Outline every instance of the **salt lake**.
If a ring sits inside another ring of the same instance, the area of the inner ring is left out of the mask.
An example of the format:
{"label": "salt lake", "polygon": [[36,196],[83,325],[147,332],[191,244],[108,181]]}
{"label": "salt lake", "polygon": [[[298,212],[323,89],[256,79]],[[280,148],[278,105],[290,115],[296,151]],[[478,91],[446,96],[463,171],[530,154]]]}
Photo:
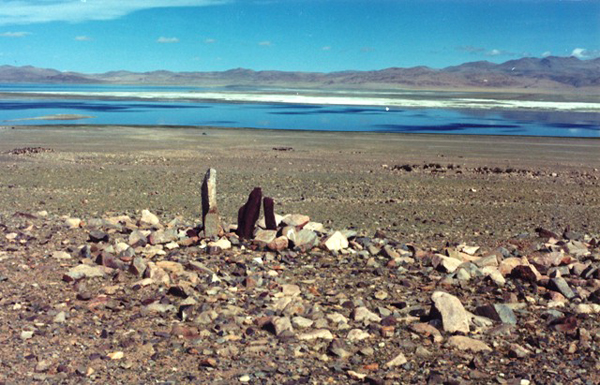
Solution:
{"label": "salt lake", "polygon": [[[54,85],[0,84],[0,125],[30,125],[51,124],[193,126],[242,127],[246,128],[356,132],[424,133],[490,135],[540,136],[600,138],[600,106],[596,103],[573,103],[476,98],[448,93],[441,96],[432,92],[344,93],[294,92],[290,90],[222,89],[205,89],[193,87],[128,86],[98,85]],[[61,116],[71,116],[72,120],[56,120]]]}

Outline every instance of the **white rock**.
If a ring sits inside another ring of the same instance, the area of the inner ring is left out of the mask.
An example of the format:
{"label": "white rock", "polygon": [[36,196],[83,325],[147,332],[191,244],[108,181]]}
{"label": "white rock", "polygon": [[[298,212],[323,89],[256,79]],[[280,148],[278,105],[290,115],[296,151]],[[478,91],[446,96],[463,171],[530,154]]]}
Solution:
{"label": "white rock", "polygon": [[66,313],[63,311],[61,311],[54,317],[53,322],[56,323],[62,323],[66,322]]}
{"label": "white rock", "polygon": [[159,218],[148,210],[142,210],[142,214],[140,222],[145,225],[152,226],[158,225],[160,222]]}
{"label": "white rock", "polygon": [[451,346],[455,347],[460,350],[466,350],[474,352],[491,352],[492,350],[488,345],[481,341],[471,338],[463,336],[453,336],[448,339],[447,344]]}
{"label": "white rock", "polygon": [[290,331],[293,332],[293,328],[290,319],[287,317],[274,317],[272,321],[271,322],[274,328],[275,334],[279,335],[286,331]]}
{"label": "white rock", "polygon": [[292,318],[291,323],[292,321],[292,326],[299,329],[304,329],[310,327],[314,324],[314,321],[313,321],[309,319],[301,316],[297,316]]}
{"label": "white rock", "polygon": [[463,252],[471,256],[475,254],[480,248],[479,246],[464,246],[462,249]]}
{"label": "white rock", "polygon": [[458,332],[469,333],[469,316],[458,298],[448,293],[440,291],[436,291],[432,295],[433,306],[441,316],[443,329],[449,333]]}
{"label": "white rock", "polygon": [[329,251],[338,251],[347,248],[349,244],[347,239],[340,231],[336,231],[324,241],[325,248]]}
{"label": "white rock", "polygon": [[591,314],[600,313],[600,305],[598,304],[579,304],[574,307],[574,309],[575,313],[582,314]]}
{"label": "white rock", "polygon": [[322,233],[325,232],[325,228],[323,224],[322,223],[314,222],[309,222],[302,228],[309,230]]}
{"label": "white rock", "polygon": [[398,355],[391,360],[386,363],[385,362],[385,367],[390,368],[398,366],[403,365],[408,362],[406,358],[402,352],[401,351]]}
{"label": "white rock", "polygon": [[275,230],[264,230],[260,229],[258,230],[257,230],[254,236],[254,241],[256,242],[260,242],[268,244],[269,243],[274,240],[277,236],[277,231]]}
{"label": "white rock", "polygon": [[132,287],[136,286],[145,287],[151,285],[155,283],[155,280],[151,278],[146,278],[139,281],[137,281],[131,285]]}
{"label": "white rock", "polygon": [[305,215],[297,214],[287,214],[289,215],[285,215],[282,219],[282,223],[289,226],[301,226],[306,224],[310,221],[310,217]]}
{"label": "white rock", "polygon": [[168,243],[163,246],[169,250],[173,250],[179,248],[179,244],[178,243],[173,241],[173,242]]}
{"label": "white rock", "polygon": [[376,314],[372,312],[368,309],[365,307],[359,307],[353,310],[352,316],[355,321],[360,322],[368,323],[375,322],[380,322],[381,318]]}
{"label": "white rock", "polygon": [[72,258],[70,254],[66,252],[62,251],[55,251],[54,253],[53,251],[52,257],[56,259],[63,260],[71,259]]}
{"label": "white rock", "polygon": [[[257,221],[256,225],[261,228],[264,229],[266,229],[266,220],[264,216]],[[275,217],[275,222],[278,227],[284,217],[275,213],[274,215]]]}
{"label": "white rock", "polygon": [[348,323],[348,319],[343,315],[338,313],[329,313],[331,314],[327,314],[326,317],[329,321],[335,324],[346,324]]}
{"label": "white rock", "polygon": [[123,358],[124,356],[124,352],[120,351],[115,352],[109,353],[108,352],[107,357],[108,357],[112,360],[119,360]]}
{"label": "white rock", "polygon": [[104,276],[107,270],[104,266],[93,266],[81,264],[73,268],[68,271],[62,279],[68,281],[77,280],[83,278],[105,277]]}
{"label": "white rock", "polygon": [[79,228],[81,225],[81,219],[77,218],[67,218],[65,221],[65,226],[68,228],[72,229]]}
{"label": "white rock", "polygon": [[295,297],[300,295],[301,294],[301,290],[299,286],[294,284],[285,284],[281,286],[281,292],[284,296],[291,297]]}
{"label": "white rock", "polygon": [[360,329],[354,329],[350,330],[346,338],[350,341],[359,341],[370,338],[371,336],[369,333]]}
{"label": "white rock", "polygon": [[499,286],[504,286],[506,282],[506,280],[504,277],[496,267],[492,266],[486,266],[481,269],[481,270],[484,275],[490,277],[491,280]]}
{"label": "white rock", "polygon": [[436,257],[439,258],[440,262],[439,264],[443,267],[445,271],[449,273],[453,273],[463,262],[460,260],[442,255],[440,254],[436,254]]}
{"label": "white rock", "polygon": [[156,302],[155,302],[143,308],[146,312],[150,312],[163,313],[171,312],[175,313],[177,310],[175,306],[170,304],[163,304]]}
{"label": "white rock", "polygon": [[318,329],[306,333],[300,334],[298,335],[298,339],[301,340],[313,340],[318,339],[333,340],[334,337],[330,331],[326,329]]}
{"label": "white rock", "polygon": [[227,238],[223,237],[217,241],[211,242],[208,243],[208,246],[218,247],[222,249],[222,250],[226,250],[231,249],[232,245],[230,241]]}
{"label": "white rock", "polygon": [[34,332],[32,331],[22,331],[20,335],[20,338],[23,340],[27,340],[32,338],[34,334]]}
{"label": "white rock", "polygon": [[120,253],[126,251],[130,247],[127,243],[123,242],[118,242],[115,247],[115,253],[119,254]]}

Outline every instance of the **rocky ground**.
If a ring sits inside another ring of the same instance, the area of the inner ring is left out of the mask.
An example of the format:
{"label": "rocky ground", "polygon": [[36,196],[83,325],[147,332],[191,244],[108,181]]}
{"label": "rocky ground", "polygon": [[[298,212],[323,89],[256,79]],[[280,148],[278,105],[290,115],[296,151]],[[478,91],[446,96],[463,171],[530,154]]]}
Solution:
{"label": "rocky ground", "polygon": [[[0,382],[7,384],[39,383],[399,383],[598,384],[598,344],[600,337],[599,171],[600,158],[595,141],[576,140],[347,135],[293,133],[271,134],[221,130],[178,130],[165,137],[164,130],[137,128],[113,132],[106,129],[11,129],[0,132],[0,366]],[[259,232],[254,239],[240,239],[234,231],[237,211],[255,185],[274,198],[278,214],[308,214],[283,217],[276,233]],[[200,183],[208,166],[218,169],[218,199],[224,230],[221,236],[205,240],[200,227]]]}

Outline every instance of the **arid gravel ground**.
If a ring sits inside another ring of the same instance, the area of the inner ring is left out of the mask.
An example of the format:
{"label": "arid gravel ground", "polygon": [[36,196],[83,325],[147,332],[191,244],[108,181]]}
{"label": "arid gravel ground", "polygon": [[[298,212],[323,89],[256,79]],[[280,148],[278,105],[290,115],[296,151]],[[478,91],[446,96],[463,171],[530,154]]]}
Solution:
{"label": "arid gravel ground", "polygon": [[[111,127],[0,127],[0,384],[57,383],[259,384],[346,383],[401,384],[407,383],[592,384],[599,382],[600,304],[600,141],[587,139],[448,136],[265,131],[204,128]],[[233,233],[226,234],[217,248],[194,236],[200,222],[200,187],[207,168],[216,168],[219,210],[225,223],[236,224],[237,212],[255,186],[274,199],[277,214],[303,213],[331,230],[342,230],[351,243],[333,251],[324,247],[272,251],[258,241],[239,241]],[[141,221],[144,208],[156,214],[161,224]]]}
{"label": "arid gravel ground", "polygon": [[[570,139],[371,134],[140,127],[34,127],[0,130],[0,206],[3,210],[30,211],[45,209],[51,213],[76,215],[133,212],[146,208],[154,212],[195,218],[199,212],[199,188],[204,173],[210,166],[218,170],[220,210],[231,223],[250,190],[259,185],[266,195],[275,198],[276,211],[304,213],[335,228],[353,227],[369,232],[379,228],[408,241],[429,241],[447,237],[456,241],[502,239],[532,230],[538,226],[561,229],[568,225],[581,231],[600,228],[597,212],[600,202],[600,142],[596,140]],[[12,149],[38,146],[55,150],[46,153],[18,156],[5,154]],[[440,164],[444,169],[419,169],[412,172],[392,170],[395,165]],[[476,171],[485,167],[528,171],[524,173],[500,173]],[[292,147],[291,151],[275,151],[281,147]],[[444,170],[451,164],[457,169]]]}

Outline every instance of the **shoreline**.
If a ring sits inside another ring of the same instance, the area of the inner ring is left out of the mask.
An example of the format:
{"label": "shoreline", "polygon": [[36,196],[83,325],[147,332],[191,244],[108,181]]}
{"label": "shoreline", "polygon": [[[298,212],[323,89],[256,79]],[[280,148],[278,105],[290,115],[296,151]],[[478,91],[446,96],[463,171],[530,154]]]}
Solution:
{"label": "shoreline", "polygon": [[[216,92],[111,92],[43,91],[0,92],[1,99],[29,98],[52,99],[59,98],[63,99],[128,100],[161,101],[225,103],[289,104],[312,105],[364,106],[388,108],[404,108],[494,110],[546,111],[591,113],[600,112],[600,102],[582,101],[519,100],[499,98],[494,98],[489,95],[482,97],[481,93],[463,93],[472,97],[432,97],[428,98],[421,94],[390,96],[375,96],[363,97],[359,94],[350,92],[320,95],[309,92],[305,95],[292,92],[234,92],[230,91]],[[367,91],[365,93],[374,94]]]}
{"label": "shoreline", "polygon": [[[137,125],[133,124],[93,124],[87,123],[75,124],[63,123],[57,121],[57,123],[51,124],[41,124],[37,123],[29,124],[10,124],[0,125],[0,134],[3,130],[30,129],[77,129],[88,128],[101,129],[120,128],[143,129],[164,129],[213,130],[258,132],[269,133],[299,133],[318,134],[320,133],[334,135],[338,134],[369,135],[381,135],[426,137],[437,138],[447,140],[453,138],[467,137],[472,138],[515,139],[534,140],[547,139],[564,141],[565,140],[600,140],[600,135],[595,137],[587,136],[558,136],[546,135],[542,136],[530,135],[494,134],[480,134],[452,132],[437,133],[433,132],[412,132],[390,131],[362,131],[358,130],[336,131],[309,129],[283,129],[259,127],[234,127],[202,125],[153,125],[141,124]],[[23,119],[8,121],[4,121],[5,123],[40,120],[38,118]],[[529,143],[532,145],[538,145],[535,143]]]}

